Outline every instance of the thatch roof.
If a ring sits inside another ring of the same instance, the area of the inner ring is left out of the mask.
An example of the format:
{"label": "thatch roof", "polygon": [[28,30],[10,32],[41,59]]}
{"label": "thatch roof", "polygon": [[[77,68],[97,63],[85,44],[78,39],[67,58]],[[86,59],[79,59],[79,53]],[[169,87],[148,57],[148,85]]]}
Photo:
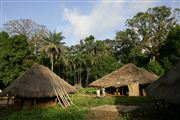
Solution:
{"label": "thatch roof", "polygon": [[[64,88],[69,93],[74,92],[76,91],[74,87],[69,84],[62,79],[46,67],[42,66],[43,65],[34,64],[32,67],[23,74],[15,81],[3,91],[3,95],[9,94],[15,96],[31,98],[32,97],[38,98],[39,97],[51,97],[56,96],[54,89],[55,88],[59,88],[57,87]],[[53,89],[53,86],[54,84],[54,88]]]}
{"label": "thatch roof", "polygon": [[149,85],[146,90],[148,96],[149,96],[155,99],[163,99],[167,102],[174,103],[180,103],[180,60],[174,67],[162,76],[156,81]]}
{"label": "thatch roof", "polygon": [[125,86],[135,81],[139,82],[139,84],[144,84],[149,83],[157,79],[158,77],[158,76],[154,74],[149,72],[142,68],[138,68],[138,67],[131,63],[125,65],[124,66],[117,70],[97,80],[91,83],[89,86],[96,87],[103,87],[101,86],[108,87],[116,87]]}

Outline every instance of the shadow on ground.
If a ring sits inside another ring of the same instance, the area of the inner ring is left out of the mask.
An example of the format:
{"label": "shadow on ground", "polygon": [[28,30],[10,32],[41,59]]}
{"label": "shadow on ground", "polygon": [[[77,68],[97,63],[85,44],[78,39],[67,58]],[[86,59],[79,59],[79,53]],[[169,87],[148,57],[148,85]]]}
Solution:
{"label": "shadow on ground", "polygon": [[[138,102],[134,99],[136,101],[124,103],[124,105],[129,106],[137,106],[137,109],[132,110],[128,111],[118,111],[119,113],[120,118],[118,120],[149,120],[180,120],[180,106],[172,106],[168,108],[164,109],[158,109],[153,100],[146,101],[142,100],[142,102]],[[116,97],[116,103],[114,104],[119,104],[120,99],[123,99],[120,97]],[[117,108],[118,110],[118,105]],[[133,97],[132,98],[133,100]]]}

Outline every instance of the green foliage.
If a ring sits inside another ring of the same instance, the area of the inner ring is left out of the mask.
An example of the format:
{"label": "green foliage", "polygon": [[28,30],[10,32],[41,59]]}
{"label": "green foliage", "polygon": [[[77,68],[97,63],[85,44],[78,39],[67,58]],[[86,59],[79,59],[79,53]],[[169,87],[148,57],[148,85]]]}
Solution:
{"label": "green foliage", "polygon": [[130,29],[132,37],[131,38],[135,45],[139,47],[144,49],[149,54],[151,59],[158,56],[158,51],[159,47],[163,44],[167,37],[169,29],[174,25],[175,18],[173,16],[170,9],[165,6],[161,6],[159,7],[150,8],[145,12],[140,12],[135,15],[132,19],[127,20],[127,23]]}
{"label": "green foliage", "polygon": [[32,63],[32,58],[33,58],[31,49],[28,46],[27,38],[25,36],[21,35],[17,35],[10,37],[9,37],[7,33],[3,32],[1,32],[0,35],[0,72],[0,81],[5,85],[7,85],[14,81],[14,80],[22,74],[22,72],[26,70]]}
{"label": "green foliage", "polygon": [[15,112],[6,117],[5,117],[1,119],[0,117],[0,120],[21,120],[19,119],[26,120],[86,120],[85,117],[86,110],[84,109],[79,109],[78,107],[74,106],[64,109],[63,109],[58,106],[54,107],[50,107],[42,109],[38,108],[36,108],[32,110],[25,110],[25,109],[17,113],[18,112]]}
{"label": "green foliage", "polygon": [[[179,60],[180,56],[180,28],[178,24],[179,22],[178,16],[179,12],[179,9],[176,9],[174,13],[170,8],[164,6],[150,8],[146,11],[137,13],[133,18],[127,20],[127,30],[117,32],[114,40],[110,40],[108,39],[104,41],[98,40],[92,35],[91,35],[80,41],[80,44],[69,47],[64,46],[62,33],[51,32],[47,35],[44,28],[41,34],[40,30],[39,32],[40,36],[37,35],[36,38],[32,38],[31,48],[34,48],[34,53],[39,63],[49,67],[54,70],[54,72],[72,84],[78,84],[86,86],[91,82],[115,70],[121,66],[121,64],[132,63],[136,64],[137,66],[146,67],[150,71],[154,72],[160,75],[163,73],[164,69],[169,69]],[[15,79],[27,68],[28,64],[26,64],[27,60],[32,56],[32,51],[26,46],[30,46],[25,39],[28,39],[24,36],[15,36],[9,37],[8,34],[1,32],[0,51],[0,88],[3,84],[7,85]],[[153,59],[159,63],[149,62]],[[29,20],[24,20],[28,22],[31,23]],[[10,26],[10,31],[13,30]],[[43,36],[48,35],[45,37]]]}
{"label": "green foliage", "polygon": [[115,41],[110,41],[112,42],[111,44],[114,48],[114,52],[117,59],[126,64],[127,63],[133,63],[137,65],[138,66],[146,67],[149,71],[153,72],[161,76],[164,72],[164,68],[166,70],[171,68],[180,58],[180,36],[179,24],[178,26],[179,21],[178,19],[179,9],[175,9],[172,13],[171,9],[165,6],[161,6],[159,7],[150,8],[145,12],[140,12],[135,15],[132,19],[127,20],[127,29],[116,33]]}
{"label": "green foliage", "polygon": [[[139,65],[140,66],[139,64],[145,60],[141,60],[144,59],[150,58],[151,61],[154,57],[156,59],[159,55],[159,49],[165,42],[167,38],[170,28],[176,24],[176,17],[172,14],[171,9],[166,7],[167,6],[162,6],[158,7],[150,8],[145,12],[140,12],[135,15],[132,19],[128,19],[127,21],[127,25],[128,27],[125,31],[121,31],[116,33],[116,40],[115,38],[116,46],[115,44],[116,55],[118,55],[120,59],[124,63],[132,62]],[[144,55],[142,54],[142,50],[144,51]],[[145,64],[147,63],[142,63]]]}
{"label": "green foliage", "polygon": [[162,47],[161,47],[159,51],[160,55],[160,60],[159,60],[164,68],[166,69],[170,69],[174,64],[176,64],[177,61],[180,60],[180,27],[178,24],[177,26],[171,29],[169,33],[166,41]]}
{"label": "green foliage", "polygon": [[96,94],[96,88],[91,87],[87,87],[87,88],[80,89],[78,92],[78,93],[83,94]]}
{"label": "green foliage", "polygon": [[109,55],[110,56],[106,56],[102,55],[103,56],[99,56],[97,59],[95,64],[93,65],[92,70],[92,80],[95,80],[113,71],[117,69],[121,66],[116,60],[115,58]]}
{"label": "green foliage", "polygon": [[66,43],[62,42],[62,41],[64,38],[64,36],[62,36],[62,33],[56,33],[56,31],[52,32],[50,31],[47,37],[44,37],[42,40],[43,45],[42,46],[39,50],[43,57],[44,59],[44,57],[49,59],[51,64],[51,69],[53,72],[55,60],[59,59],[59,60],[63,61],[64,59],[65,47],[62,45]]}
{"label": "green foliage", "polygon": [[133,63],[138,66],[143,66],[143,65],[148,63],[148,58],[146,54],[142,53],[142,50],[136,47],[134,47],[130,49],[129,50],[126,54],[124,52],[123,55],[121,57],[121,62],[124,63]]}
{"label": "green foliage", "polygon": [[[66,79],[70,79],[71,83],[77,84],[81,84],[84,86],[86,86],[91,82],[101,77],[106,74],[111,72],[116,69],[120,67],[120,65],[114,57],[114,56],[111,55],[109,51],[108,52],[109,46],[104,41],[97,40],[96,42],[94,36],[90,35],[90,36],[82,40],[81,40],[80,44],[73,46],[70,47],[68,53],[69,64],[67,66],[63,76],[67,76]],[[72,81],[73,79],[73,83]]]}
{"label": "green foliage", "polygon": [[151,61],[147,64],[146,68],[147,70],[154,73],[158,75],[162,75],[164,72],[164,70],[161,66],[157,61]]}

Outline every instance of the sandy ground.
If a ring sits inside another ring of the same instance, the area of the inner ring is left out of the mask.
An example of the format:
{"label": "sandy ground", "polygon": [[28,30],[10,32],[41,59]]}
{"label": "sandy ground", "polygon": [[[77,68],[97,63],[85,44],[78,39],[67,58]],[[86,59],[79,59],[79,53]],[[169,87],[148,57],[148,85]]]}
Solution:
{"label": "sandy ground", "polygon": [[138,108],[137,106],[133,106],[119,105],[101,105],[103,106],[92,107],[91,110],[99,110],[104,111],[117,112],[121,112],[119,113],[123,112],[122,113],[130,112]]}
{"label": "sandy ground", "polygon": [[103,106],[92,107],[90,110],[90,114],[89,112],[87,116],[89,120],[117,120],[119,117],[120,116],[124,113],[133,111],[138,108],[137,106],[133,106],[117,105],[101,105]]}

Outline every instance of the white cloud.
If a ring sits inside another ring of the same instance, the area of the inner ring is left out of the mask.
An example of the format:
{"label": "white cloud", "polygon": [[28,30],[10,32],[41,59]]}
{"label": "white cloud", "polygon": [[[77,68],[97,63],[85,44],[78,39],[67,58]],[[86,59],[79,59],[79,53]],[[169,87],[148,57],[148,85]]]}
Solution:
{"label": "white cloud", "polygon": [[[114,37],[115,31],[115,30],[119,30],[122,28],[119,28],[125,25],[125,20],[132,17],[138,12],[142,11],[146,11],[149,8],[158,6],[160,4],[159,1],[141,1],[137,2],[136,0],[131,0],[131,2],[121,1],[118,2],[104,1],[97,2],[95,6],[92,7],[91,11],[87,14],[82,14],[82,12],[75,9],[64,9],[64,20],[68,23],[64,29],[66,29],[66,33],[64,34],[72,35],[73,40],[74,40],[72,44],[78,43],[80,39],[83,39],[91,34],[98,38],[103,36],[104,38],[103,39],[110,37]],[[112,32],[112,31],[114,31],[113,35]],[[111,35],[108,34],[110,33]]]}
{"label": "white cloud", "polygon": [[109,30],[114,28],[115,27],[120,24],[122,24],[121,21],[122,17],[121,16],[122,7],[123,6],[119,5],[123,3],[113,3],[101,2],[97,4],[99,5],[94,6],[94,7],[88,15],[84,15],[79,13],[78,11],[74,10],[65,9],[64,12],[64,18],[69,22],[71,29],[68,30],[71,30],[76,40],[79,40],[84,38],[91,34],[92,34],[95,36],[99,36],[102,34],[106,34]]}

